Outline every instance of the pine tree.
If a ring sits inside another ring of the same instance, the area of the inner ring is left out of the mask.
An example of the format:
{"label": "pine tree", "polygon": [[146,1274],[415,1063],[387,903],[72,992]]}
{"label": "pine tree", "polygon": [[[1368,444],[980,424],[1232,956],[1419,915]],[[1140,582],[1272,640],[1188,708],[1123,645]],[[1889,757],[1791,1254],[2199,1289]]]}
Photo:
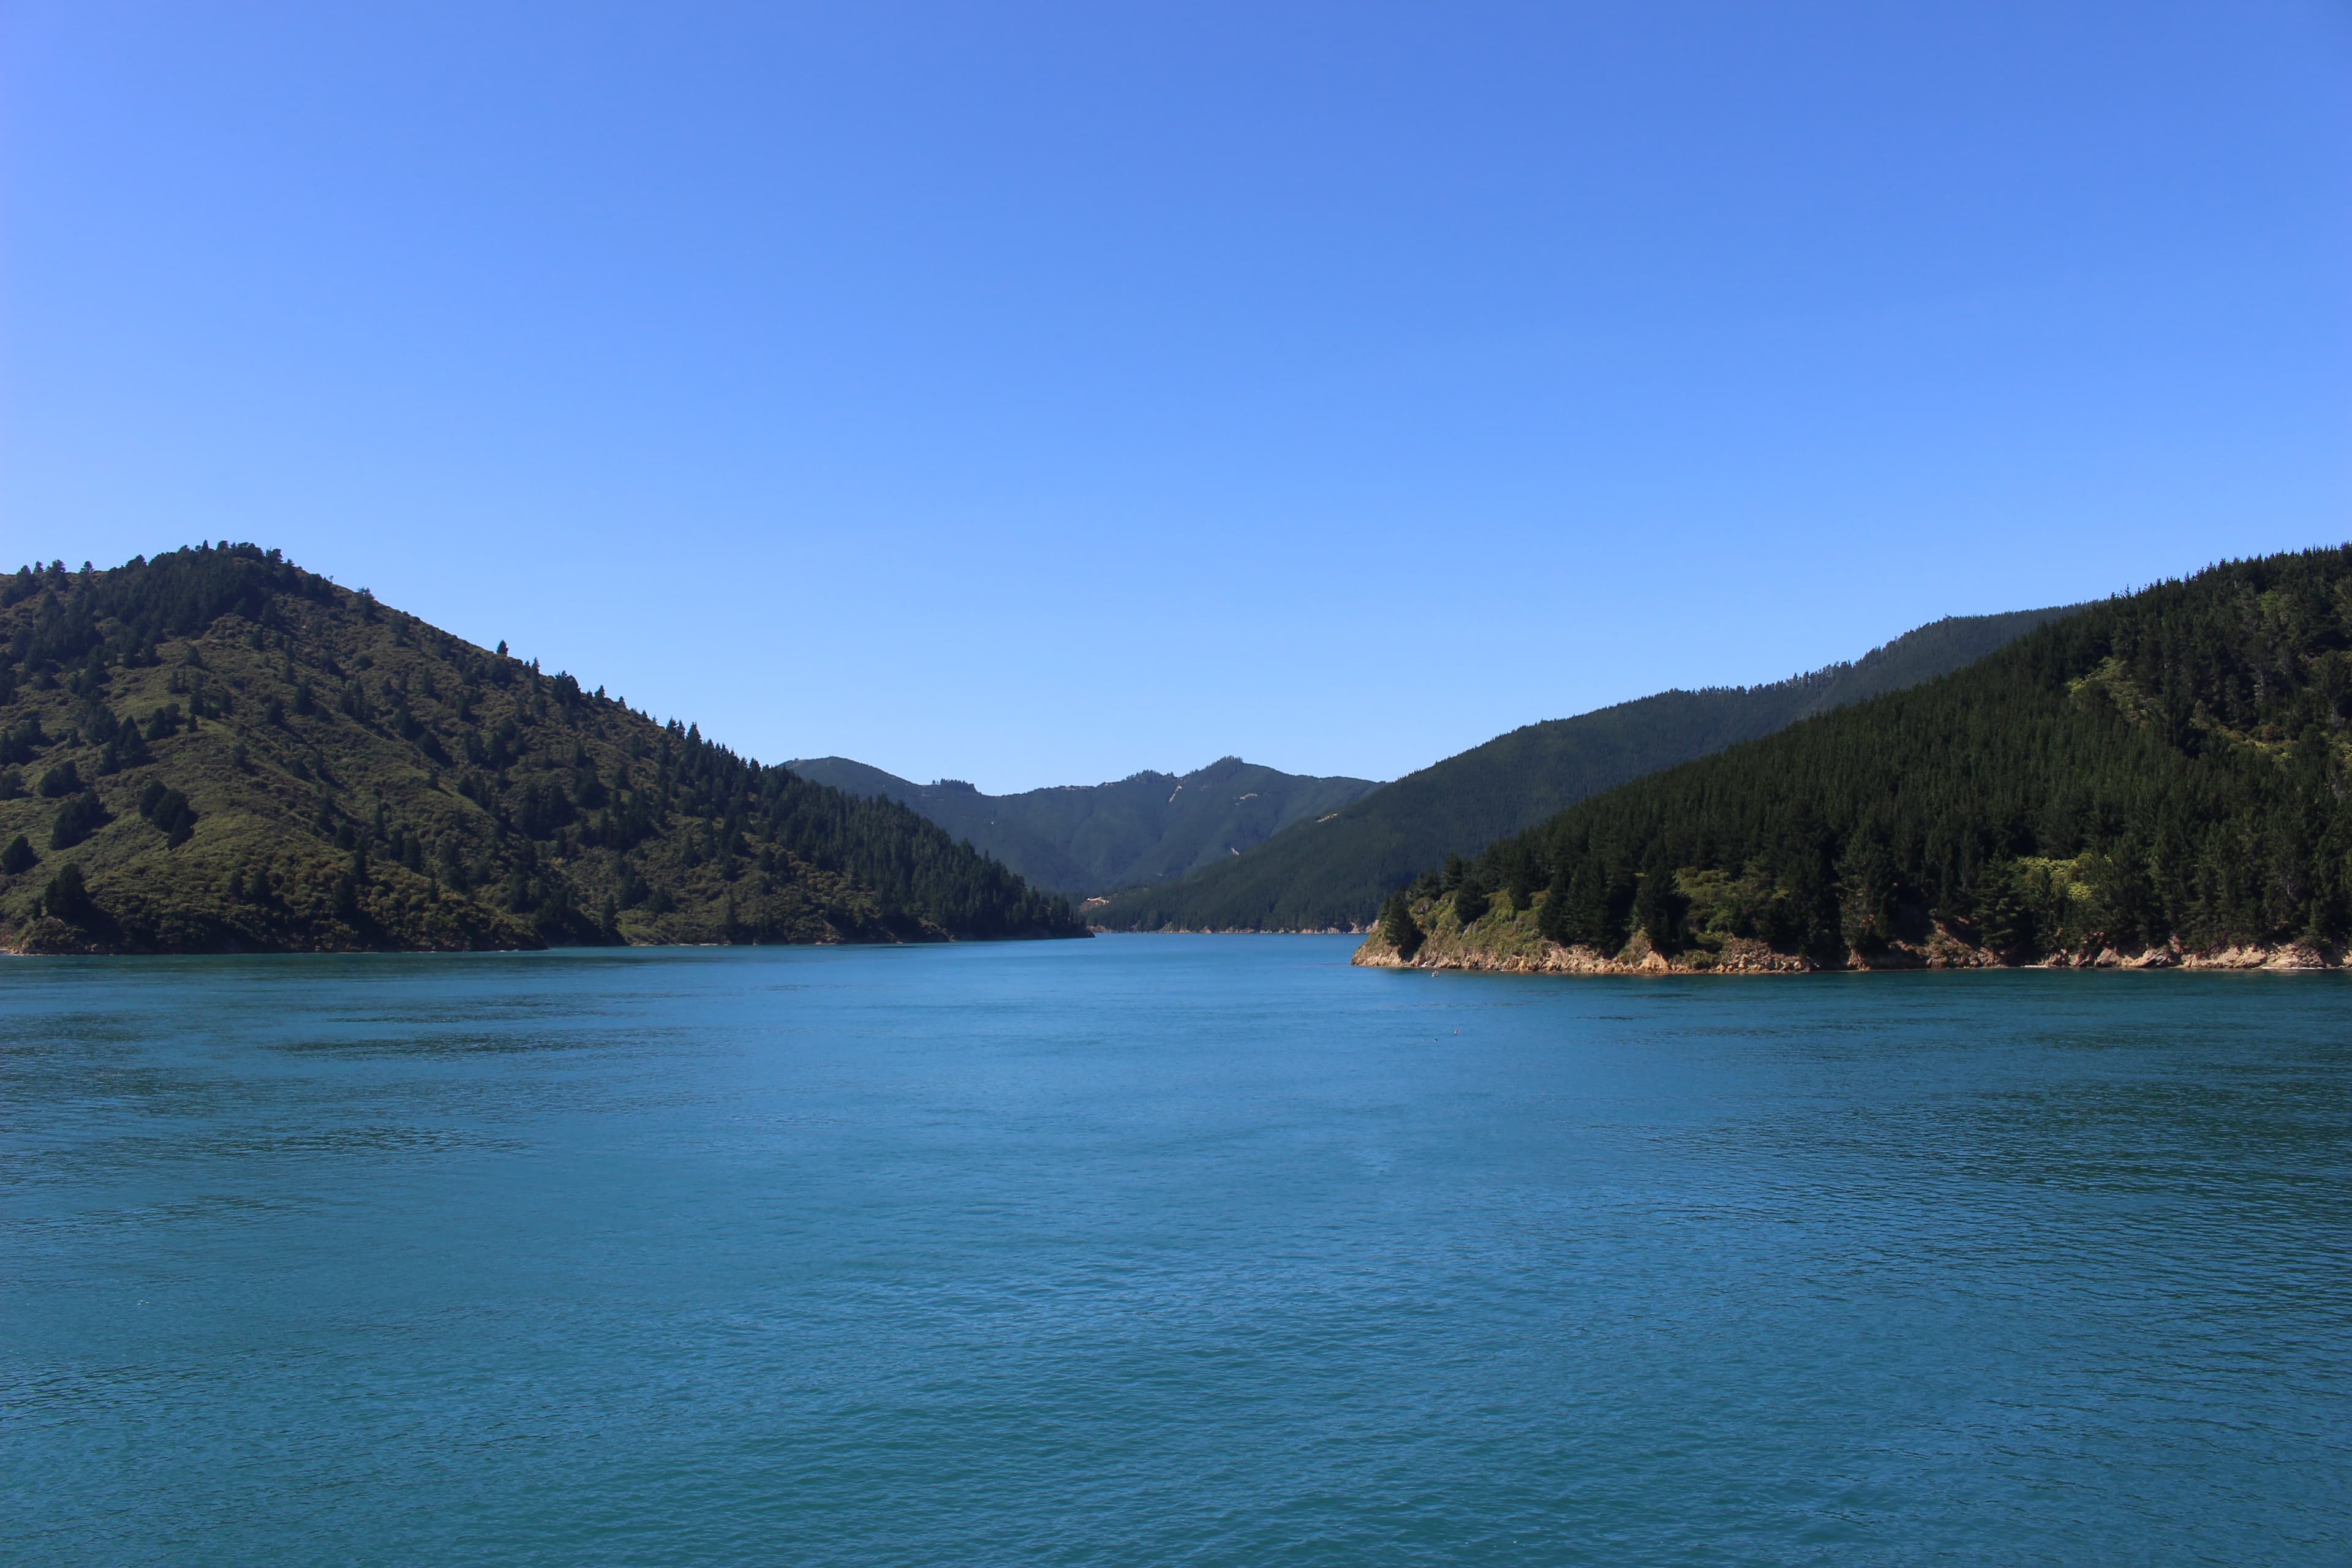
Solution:
{"label": "pine tree", "polygon": [[1605,867],[1595,858],[1588,858],[1578,863],[1569,880],[1569,894],[1560,921],[1570,942],[1589,946],[1605,955],[1614,955],[1624,944],[1626,934],[1622,914],[1624,903],[1617,897]]}
{"label": "pine tree", "polygon": [[1674,867],[1662,847],[1653,854],[1638,882],[1635,901],[1635,915],[1641,928],[1654,948],[1664,954],[1678,951],[1681,945],[1682,900],[1675,889]]}
{"label": "pine tree", "polygon": [[47,913],[70,925],[87,926],[96,914],[96,909],[89,895],[83,873],[79,865],[68,862],[53,877],[43,894],[42,906]]}
{"label": "pine tree", "polygon": [[1512,858],[1505,881],[1505,893],[1514,913],[1524,913],[1533,902],[1534,868],[1528,857],[1520,854]]}
{"label": "pine tree", "polygon": [[1380,921],[1381,938],[1409,962],[1423,943],[1425,934],[1414,918],[1406,893],[1400,891],[1391,894],[1385,903]]}
{"label": "pine tree", "polygon": [[1570,908],[1572,884],[1567,864],[1563,861],[1556,868],[1538,909],[1538,928],[1540,935],[1549,942],[1565,946],[1577,940]]}

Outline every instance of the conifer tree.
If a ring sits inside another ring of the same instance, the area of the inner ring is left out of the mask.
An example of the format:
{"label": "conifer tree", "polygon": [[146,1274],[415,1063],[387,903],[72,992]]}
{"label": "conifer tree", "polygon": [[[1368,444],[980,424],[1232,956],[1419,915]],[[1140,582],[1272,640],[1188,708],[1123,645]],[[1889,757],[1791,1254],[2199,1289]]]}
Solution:
{"label": "conifer tree", "polygon": [[1576,940],[1570,911],[1571,882],[1567,864],[1563,861],[1557,867],[1545,892],[1538,910],[1538,926],[1539,934],[1549,941],[1565,946]]}
{"label": "conifer tree", "polygon": [[47,913],[70,925],[87,926],[95,914],[95,907],[89,895],[83,872],[78,864],[68,862],[51,879],[43,894],[42,906]]}
{"label": "conifer tree", "polygon": [[1381,917],[1380,929],[1382,939],[1408,961],[1418,952],[1424,940],[1425,934],[1414,918],[1406,894],[1402,890],[1389,896]]}
{"label": "conifer tree", "polygon": [[1513,857],[1505,879],[1505,893],[1514,913],[1524,913],[1533,902],[1534,869],[1529,858],[1524,854]]}

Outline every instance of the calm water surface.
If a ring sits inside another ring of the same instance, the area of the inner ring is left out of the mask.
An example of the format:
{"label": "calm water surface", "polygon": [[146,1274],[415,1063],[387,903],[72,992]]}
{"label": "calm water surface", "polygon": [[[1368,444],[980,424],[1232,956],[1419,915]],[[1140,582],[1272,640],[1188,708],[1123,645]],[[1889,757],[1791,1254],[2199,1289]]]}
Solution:
{"label": "calm water surface", "polygon": [[2352,991],[2329,977],[2028,974],[1585,983],[1351,971],[1346,939],[1134,938],[942,950],[0,963],[0,1557],[13,1563],[2331,1563],[2352,1562]]}

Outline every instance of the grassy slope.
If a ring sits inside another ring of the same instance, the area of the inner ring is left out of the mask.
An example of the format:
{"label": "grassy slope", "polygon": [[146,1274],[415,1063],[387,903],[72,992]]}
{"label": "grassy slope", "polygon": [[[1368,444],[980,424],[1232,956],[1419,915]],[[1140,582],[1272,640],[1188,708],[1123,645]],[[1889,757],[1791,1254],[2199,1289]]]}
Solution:
{"label": "grassy slope", "polygon": [[1387,894],[1448,854],[1468,855],[1586,797],[1638,777],[1777,731],[1805,717],[1917,683],[1973,662],[2065,611],[2048,609],[1943,620],[1917,629],[1855,661],[1766,687],[1666,692],[1573,718],[1526,726],[1370,793],[1328,822],[1303,822],[1225,864],[1212,865],[1167,885],[1122,893],[1092,918],[1111,929],[1315,929],[1368,923]]}
{"label": "grassy slope", "polygon": [[[681,771],[700,740],[285,566],[272,565],[280,590],[191,631],[128,651],[129,663],[0,669],[16,688],[0,706],[0,736],[25,734],[35,721],[47,741],[0,779],[0,847],[23,834],[38,861],[0,879],[0,947],[58,951],[451,949],[532,946],[550,941],[638,942],[940,939],[1007,920],[1028,928],[982,934],[1075,934],[1072,919],[900,807],[859,806],[852,826],[897,813],[895,854],[940,862],[978,892],[950,910],[885,896],[850,873],[848,859],[762,836],[776,819],[746,816],[739,800],[715,806]],[[108,820],[82,843],[53,848],[55,821],[78,797],[44,798],[39,783],[68,763],[89,782]],[[149,728],[161,708],[213,714],[143,744],[150,759],[104,774],[106,714]],[[69,574],[0,612],[0,637],[30,636],[40,616],[73,607],[78,578]],[[193,834],[176,846],[139,808],[152,784],[180,791],[195,813]],[[84,873],[96,910],[70,924],[42,912],[52,880],[69,863]],[[598,823],[634,797],[644,834],[635,843],[596,842]],[[769,769],[804,806],[850,804]],[[120,571],[176,571],[194,551]],[[469,743],[490,752],[478,766],[466,762]]]}
{"label": "grassy slope", "polygon": [[1380,786],[1364,779],[1293,775],[1229,757],[1181,776],[1147,771],[1110,784],[1042,789],[1004,796],[990,796],[952,780],[922,786],[848,759],[830,758],[792,763],[803,776],[848,792],[900,801],[1004,863],[1041,888],[1078,896],[1157,881],[1234,857],[1295,823],[1337,811]]}

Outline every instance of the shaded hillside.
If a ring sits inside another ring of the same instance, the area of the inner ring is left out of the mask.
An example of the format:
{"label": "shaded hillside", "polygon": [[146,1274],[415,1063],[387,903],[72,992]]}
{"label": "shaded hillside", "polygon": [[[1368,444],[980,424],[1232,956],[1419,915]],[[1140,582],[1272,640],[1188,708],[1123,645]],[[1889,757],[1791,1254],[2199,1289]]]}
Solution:
{"label": "shaded hillside", "polygon": [[1528,725],[1374,791],[1327,821],[1301,823],[1226,864],[1212,865],[1168,885],[1122,893],[1090,917],[1111,929],[1314,929],[1359,926],[1370,921],[1388,894],[1448,854],[1470,854],[1591,794],[1778,730],[1806,717],[1928,679],[1970,663],[2066,611],[2046,609],[1941,620],[1906,635],[1856,659],[1767,686],[1669,691],[1572,718]]}
{"label": "shaded hillside", "polygon": [[1040,894],[903,805],[856,798],[739,757],[675,721],[664,726],[573,680],[480,648],[247,545],[184,550],[102,573],[27,569],[0,580],[0,944],[24,951],[454,949],[588,942],[881,941],[1081,934],[1065,900]]}
{"label": "shaded hillside", "polygon": [[1490,848],[1473,864],[1428,872],[1384,915],[1385,950],[1414,949],[1419,932],[1450,933],[1457,958],[1541,939],[1553,950],[1684,967],[1773,967],[1777,958],[1831,963],[2335,961],[2352,922],[2352,547],[2232,563],[2082,611],[1949,678],[1834,713],[1597,797]]}
{"label": "shaded hillside", "polygon": [[953,779],[922,786],[845,758],[826,758],[789,764],[803,776],[858,795],[880,795],[908,805],[1045,889],[1080,896],[1164,879],[1244,851],[1293,823],[1337,811],[1379,785],[1358,778],[1298,776],[1228,757],[1182,776],[1146,771],[1111,784],[1045,789],[993,797]]}

